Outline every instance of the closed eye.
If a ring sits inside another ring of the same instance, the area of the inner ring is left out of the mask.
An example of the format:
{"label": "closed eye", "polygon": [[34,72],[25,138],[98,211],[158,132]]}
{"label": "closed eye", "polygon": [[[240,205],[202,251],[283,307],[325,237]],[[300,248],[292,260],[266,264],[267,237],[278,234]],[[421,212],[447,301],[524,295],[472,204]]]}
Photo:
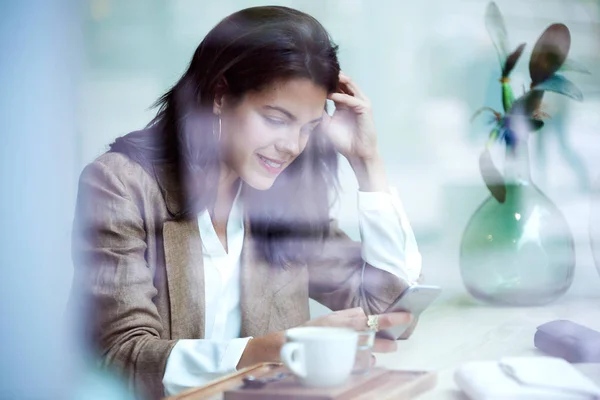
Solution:
{"label": "closed eye", "polygon": [[279,119],[276,119],[264,116],[265,120],[269,123],[276,126],[283,126],[287,125],[287,122]]}

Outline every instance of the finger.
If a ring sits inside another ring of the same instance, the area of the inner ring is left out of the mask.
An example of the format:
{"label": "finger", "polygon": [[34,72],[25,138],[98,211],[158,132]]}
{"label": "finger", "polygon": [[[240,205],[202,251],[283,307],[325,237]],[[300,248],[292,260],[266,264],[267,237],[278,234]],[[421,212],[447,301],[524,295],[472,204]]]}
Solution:
{"label": "finger", "polygon": [[355,91],[350,85],[350,83],[349,78],[347,78],[340,76],[340,78],[337,92],[348,94],[354,97],[360,98],[361,97],[359,93],[355,92]]}
{"label": "finger", "polygon": [[338,108],[338,104],[348,107],[352,109],[357,112],[367,112],[370,108],[370,104],[361,99],[347,94],[339,93],[332,93],[327,97],[336,103],[336,108]]}
{"label": "finger", "polygon": [[[335,115],[335,112],[345,110],[351,110],[353,109],[344,103],[338,102],[334,100],[331,96],[333,93],[327,96],[328,99],[333,101],[335,106],[333,111],[332,116]],[[353,97],[351,94],[347,93],[340,89],[341,90],[335,93],[336,94],[340,94]]]}
{"label": "finger", "polygon": [[341,81],[340,81],[337,92],[350,95],[353,96],[355,96],[355,94],[351,88],[345,83]]}
{"label": "finger", "polygon": [[356,317],[365,316],[365,314],[362,308],[360,307],[355,307],[353,308],[336,311],[332,314],[334,314],[342,316],[346,316],[352,318]]}
{"label": "finger", "polygon": [[411,323],[412,319],[412,314],[405,312],[396,312],[392,313],[383,314],[379,315],[378,323],[379,329],[388,329],[395,326],[403,325],[407,325]]}
{"label": "finger", "polygon": [[347,322],[347,326],[355,330],[360,331],[365,330],[369,328],[367,324],[367,316],[362,308],[359,307],[348,310],[346,315],[348,318]]}
{"label": "finger", "polygon": [[367,328],[366,322],[367,318],[362,308],[358,307],[356,308],[348,309],[337,311],[331,314],[331,322],[338,326],[342,326],[351,328],[355,330],[362,330]]}
{"label": "finger", "polygon": [[396,341],[385,339],[380,338],[376,338],[373,345],[373,352],[382,353],[388,353],[393,352],[397,350],[397,345]]}
{"label": "finger", "polygon": [[368,330],[369,328],[368,324],[367,323],[367,316],[365,315],[363,316],[359,316],[352,318],[351,322],[350,324],[353,329],[359,331]]}
{"label": "finger", "polygon": [[354,96],[358,97],[364,100],[368,100],[367,96],[365,94],[353,80],[347,75],[342,72],[340,72],[339,80],[353,92]]}

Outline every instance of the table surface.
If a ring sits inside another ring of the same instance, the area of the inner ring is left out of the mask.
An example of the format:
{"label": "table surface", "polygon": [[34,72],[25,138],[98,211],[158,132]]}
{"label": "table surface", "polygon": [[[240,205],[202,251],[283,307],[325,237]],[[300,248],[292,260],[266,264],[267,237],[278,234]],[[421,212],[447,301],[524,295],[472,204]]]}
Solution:
{"label": "table surface", "polygon": [[[476,301],[464,292],[458,291],[445,296],[433,305],[421,316],[419,324],[412,337],[405,341],[398,341],[398,348],[396,352],[387,354],[377,354],[377,365],[392,369],[421,370],[432,370],[438,372],[438,383],[435,389],[420,396],[418,400],[439,399],[468,399],[458,389],[453,380],[454,370],[464,362],[479,360],[496,360],[509,356],[539,356],[544,355],[532,345],[537,326],[556,319],[567,319],[600,331],[600,296],[566,296],[549,305],[541,307],[499,307],[482,304]],[[578,366],[581,370],[596,381],[600,381],[600,365],[589,364]]]}

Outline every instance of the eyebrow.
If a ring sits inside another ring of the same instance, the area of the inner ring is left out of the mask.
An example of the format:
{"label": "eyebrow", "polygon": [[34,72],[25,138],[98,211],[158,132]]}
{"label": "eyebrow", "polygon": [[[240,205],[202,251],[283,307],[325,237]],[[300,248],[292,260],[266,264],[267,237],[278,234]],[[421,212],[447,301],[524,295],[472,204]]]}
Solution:
{"label": "eyebrow", "polygon": [[[282,113],[287,116],[290,120],[295,121],[297,121],[297,119],[292,113],[285,109],[277,106],[265,105],[264,108],[273,110],[278,111]],[[321,121],[323,117],[320,117],[313,120],[308,122],[308,123],[312,123]]]}

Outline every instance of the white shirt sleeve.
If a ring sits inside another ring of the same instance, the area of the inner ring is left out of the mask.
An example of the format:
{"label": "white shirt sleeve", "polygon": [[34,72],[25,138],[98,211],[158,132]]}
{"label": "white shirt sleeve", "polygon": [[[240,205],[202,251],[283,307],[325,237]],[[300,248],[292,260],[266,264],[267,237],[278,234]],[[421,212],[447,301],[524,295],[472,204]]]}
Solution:
{"label": "white shirt sleeve", "polygon": [[422,259],[411,227],[395,188],[390,188],[390,193],[380,192],[358,192],[359,223],[362,246],[362,257],[364,261],[375,267],[386,271],[406,281],[410,284],[416,282],[420,275]]}
{"label": "white shirt sleeve", "polygon": [[183,339],[178,341],[173,348],[168,358],[162,382],[164,387],[166,397],[190,388],[201,386],[216,378],[226,374],[234,372],[246,346],[251,337],[246,337],[221,342],[217,341],[200,339]]}

